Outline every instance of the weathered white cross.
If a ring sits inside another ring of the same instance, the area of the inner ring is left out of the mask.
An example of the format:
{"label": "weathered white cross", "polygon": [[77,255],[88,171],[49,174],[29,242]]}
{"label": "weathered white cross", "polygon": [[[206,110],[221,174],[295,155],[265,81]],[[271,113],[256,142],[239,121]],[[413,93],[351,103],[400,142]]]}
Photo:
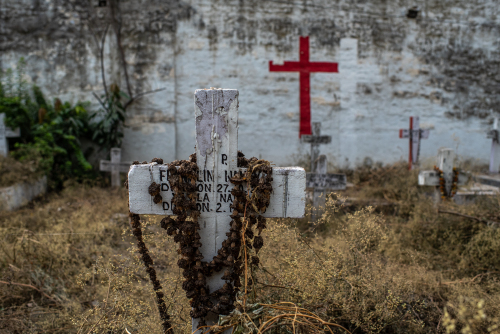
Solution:
{"label": "weathered white cross", "polygon": [[[443,172],[443,176],[445,183],[445,188],[447,193],[450,194],[454,176],[453,166],[454,162],[455,156],[453,149],[447,148],[440,148],[438,151],[437,164],[438,168]],[[437,171],[433,170],[434,171],[420,171],[418,178],[418,184],[422,186],[440,186],[440,176]],[[469,179],[469,175],[465,173],[460,171],[458,175],[457,185],[462,185],[466,183]]]}
{"label": "weathered white cross", "polygon": [[18,128],[14,130],[5,126],[4,117],[5,119],[5,114],[1,112],[0,117],[0,155],[5,156],[9,155],[8,154],[9,148],[7,138],[21,137],[20,136],[20,129]]}
{"label": "weathered white cross", "polygon": [[487,132],[487,138],[491,138],[492,139],[492,143],[490,157],[490,162],[489,169],[490,173],[499,173],[500,163],[500,146],[499,139],[498,122],[498,118],[494,119],[493,129]]}
{"label": "weathered white cross", "polygon": [[111,172],[111,183],[112,187],[119,187],[121,182],[120,181],[120,172],[128,172],[130,167],[133,164],[130,162],[121,162],[121,148],[111,148],[110,156],[112,161],[106,160],[100,160],[100,171]]}
{"label": "weathered white cross", "polygon": [[[199,178],[197,184],[198,195],[197,206],[200,211],[199,223],[202,246],[200,250],[205,260],[210,262],[222,245],[230,228],[230,204],[234,201],[230,192],[233,186],[229,180],[236,172],[246,170],[237,166],[238,122],[238,90],[224,89],[195,90],[196,150],[196,157],[199,170]],[[151,163],[131,166],[128,177],[130,212],[138,214],[173,215],[171,202],[172,194],[167,177],[167,166]],[[305,192],[306,174],[304,168],[294,167],[273,167],[273,191],[269,205],[263,217],[303,217],[305,209]],[[153,181],[161,185],[162,202],[155,204],[147,189]],[[222,287],[225,282],[221,279],[223,272],[219,272],[206,280],[211,292]],[[214,317],[206,319],[208,324],[212,324],[218,320]],[[193,319],[193,332],[197,327],[199,319]]]}
{"label": "weathered white cross", "polygon": [[304,143],[311,143],[311,164],[310,171],[312,172],[316,170],[315,165],[317,161],[319,154],[319,144],[327,144],[331,142],[331,136],[321,135],[321,122],[312,122],[312,135],[302,135],[301,140]]}
{"label": "weathered white cross", "polygon": [[320,155],[316,162],[316,168],[314,173],[307,173],[306,180],[306,188],[313,189],[313,201],[312,222],[316,221],[317,216],[325,205],[326,201],[326,191],[341,190],[346,188],[346,174],[327,174],[327,159],[326,155]]}
{"label": "weathered white cross", "polygon": [[428,139],[430,131],[428,129],[426,130],[420,129],[419,124],[419,116],[416,117],[410,117],[410,124],[409,129],[400,129],[399,136],[401,138],[409,138],[409,170],[413,169],[413,166],[418,163],[419,154],[420,150],[420,139]]}

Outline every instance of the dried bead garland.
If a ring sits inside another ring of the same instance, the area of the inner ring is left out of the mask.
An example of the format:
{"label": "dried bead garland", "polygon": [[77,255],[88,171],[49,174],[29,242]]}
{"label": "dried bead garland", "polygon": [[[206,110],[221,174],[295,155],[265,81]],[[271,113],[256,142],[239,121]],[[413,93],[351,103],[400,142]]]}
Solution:
{"label": "dried bead garland", "polygon": [[156,295],[156,301],[161,320],[164,333],[169,334],[173,334],[172,326],[170,323],[170,317],[167,312],[167,308],[164,299],[164,295],[162,291],[162,287],[156,276],[156,272],[153,266],[153,261],[149,254],[149,252],[143,240],[141,227],[140,216],[129,212],[129,215],[131,222],[132,231],[137,240],[137,244],[142,261],[146,267],[146,271],[149,275],[151,281]]}
{"label": "dried bead garland", "polygon": [[439,188],[442,200],[443,199],[452,198],[456,193],[457,189],[459,172],[458,168],[453,167],[453,177],[451,186],[450,191],[450,193],[447,192],[446,187],[446,180],[445,180],[443,171],[436,166],[434,166],[434,170],[439,174]]}
{"label": "dried bead garland", "polygon": [[[217,254],[210,262],[202,261],[203,257],[199,249],[202,245],[200,241],[198,218],[200,214],[196,207],[196,182],[198,175],[198,170],[195,154],[191,155],[189,160],[175,161],[168,165],[168,180],[174,195],[172,199],[173,207],[173,212],[176,218],[166,217],[161,220],[161,227],[167,230],[168,235],[174,236],[174,241],[179,243],[178,253],[182,256],[178,261],[178,266],[183,269],[183,276],[185,280],[182,285],[190,302],[192,308],[190,315],[194,318],[202,318],[198,326],[205,326],[204,317],[210,312],[220,315],[228,315],[234,308],[234,303],[241,286],[240,277],[245,273],[245,287],[253,285],[253,279],[247,277],[248,268],[259,264],[258,252],[263,246],[262,230],[266,228],[265,220],[261,215],[268,207],[272,190],[272,168],[269,162],[255,158],[246,159],[242,153],[238,151],[238,167],[247,167],[246,173],[238,173],[229,180],[236,185],[231,192],[234,200],[230,207],[233,211],[230,216],[232,219],[230,229]],[[221,289],[210,292],[205,279],[225,268],[222,278],[226,282]],[[160,196],[159,185],[153,182],[148,190],[154,201]],[[247,185],[247,191],[243,190],[242,184]],[[254,226],[258,231],[258,236],[253,230]],[[249,262],[250,253],[254,254]]]}

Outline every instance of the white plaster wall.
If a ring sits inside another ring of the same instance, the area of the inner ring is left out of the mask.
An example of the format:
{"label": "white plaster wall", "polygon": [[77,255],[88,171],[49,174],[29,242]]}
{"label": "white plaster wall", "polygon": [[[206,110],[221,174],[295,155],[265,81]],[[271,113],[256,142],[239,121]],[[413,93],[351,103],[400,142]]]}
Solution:
{"label": "white plaster wall", "polygon": [[[421,127],[432,129],[429,139],[422,141],[421,158],[435,156],[439,146],[453,147],[461,157],[472,157],[486,163],[489,157],[490,142],[485,138],[492,117],[500,112],[500,104],[495,101],[500,81],[495,75],[500,62],[498,6],[495,1],[411,1],[358,3],[343,0],[306,2],[193,0],[189,1],[143,2],[123,1],[124,45],[128,69],[135,93],[161,88],[165,90],[137,101],[129,111],[123,146],[123,159],[141,161],[159,157],[168,161],[187,158],[194,151],[195,137],[193,94],[196,89],[214,87],[240,89],[239,148],[247,155],[269,159],[278,165],[293,164],[309,153],[309,147],[299,142],[299,73],[268,72],[268,61],[298,60],[299,35],[310,35],[310,61],[339,62],[339,73],[316,73],[311,75],[311,100],[312,122],[322,122],[322,134],[332,135],[332,143],[320,148],[338,166],[352,166],[363,162],[366,157],[386,163],[408,158],[408,142],[398,138],[398,129],[408,127],[409,116],[420,116]],[[27,59],[29,76],[51,96],[73,101],[80,99],[94,101],[91,92],[102,94],[102,82],[95,44],[83,23],[82,34],[71,37],[36,37],[26,49],[1,44],[0,64],[4,68],[13,66],[22,55]],[[117,82],[124,88],[124,79],[119,63],[114,36],[110,30],[105,49],[105,64],[108,83]],[[79,24],[67,4],[58,0],[47,0],[47,20],[64,15],[60,28]],[[416,4],[421,7],[420,20],[412,20],[405,17],[406,10]],[[172,19],[172,9],[180,6],[192,14]],[[22,8],[13,0],[3,0],[12,8]]]}

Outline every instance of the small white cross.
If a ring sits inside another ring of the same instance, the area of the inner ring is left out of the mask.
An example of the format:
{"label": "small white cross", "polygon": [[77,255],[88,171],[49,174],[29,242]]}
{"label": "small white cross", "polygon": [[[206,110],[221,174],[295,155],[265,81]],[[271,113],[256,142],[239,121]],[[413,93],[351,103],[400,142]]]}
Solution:
{"label": "small white cross", "polygon": [[[450,193],[454,175],[453,171],[453,167],[455,156],[453,149],[447,148],[440,148],[438,151],[437,165],[439,169],[443,172],[443,176],[445,180],[445,184],[446,190],[448,194]],[[420,171],[418,178],[418,184],[422,186],[440,186],[440,176],[437,171],[433,170],[434,171]],[[457,185],[462,185],[466,183],[469,178],[468,174],[460,171],[458,175],[458,180]]]}
{"label": "small white cross", "polygon": [[111,172],[111,183],[112,187],[120,187],[120,172],[128,172],[130,167],[132,163],[130,162],[121,162],[121,148],[112,148],[110,153],[111,161],[107,160],[100,160],[100,171]]}
{"label": "small white cross", "polygon": [[[195,91],[196,149],[197,164],[199,168],[199,178],[197,184],[198,195],[197,206],[200,211],[199,223],[202,246],[200,250],[204,257],[204,261],[210,261],[222,246],[230,227],[230,204],[234,201],[230,192],[234,185],[228,180],[237,172],[246,170],[237,166],[238,122],[238,91],[230,89],[207,89]],[[132,165],[128,174],[130,212],[138,214],[173,215],[171,202],[172,194],[167,177],[167,165],[150,164]],[[263,217],[289,217],[298,218],[303,217],[305,209],[305,192],[306,174],[304,168],[294,167],[273,167],[273,191],[269,205]],[[153,181],[161,185],[162,202],[155,204],[147,189]],[[223,287],[222,271],[206,279],[211,292]],[[212,324],[218,320],[214,317],[207,317],[207,324]],[[198,319],[193,319],[193,332],[197,329]],[[244,138],[251,141],[253,138]]]}
{"label": "small white cross", "polygon": [[415,117],[410,117],[410,122],[409,129],[400,129],[399,136],[401,138],[409,138],[409,170],[413,169],[414,165],[418,164],[418,160],[420,151],[420,139],[428,139],[430,131],[428,129],[424,130],[419,128],[419,116]]}
{"label": "small white cross", "polygon": [[329,144],[331,141],[331,136],[321,135],[321,122],[312,122],[312,135],[303,135],[300,140],[304,143],[311,143],[311,164],[310,171],[312,172],[316,170],[315,165],[317,161],[319,154],[319,144]]}
{"label": "small white cross", "polygon": [[307,173],[306,188],[313,189],[313,203],[312,222],[316,221],[317,216],[325,205],[326,201],[326,191],[343,190],[346,188],[346,174],[337,174],[327,173],[327,159],[326,155],[320,155],[316,162],[316,168],[314,173]]}
{"label": "small white cross", "polygon": [[4,117],[5,119],[5,114],[1,112],[0,117],[0,155],[4,156],[8,156],[9,148],[7,138],[21,137],[20,136],[20,129],[18,128],[14,130],[5,126]]}
{"label": "small white cross", "polygon": [[490,162],[489,169],[490,173],[499,173],[500,165],[500,146],[499,139],[498,122],[498,118],[494,119],[493,129],[487,132],[487,138],[491,138],[492,139],[492,143],[490,157]]}

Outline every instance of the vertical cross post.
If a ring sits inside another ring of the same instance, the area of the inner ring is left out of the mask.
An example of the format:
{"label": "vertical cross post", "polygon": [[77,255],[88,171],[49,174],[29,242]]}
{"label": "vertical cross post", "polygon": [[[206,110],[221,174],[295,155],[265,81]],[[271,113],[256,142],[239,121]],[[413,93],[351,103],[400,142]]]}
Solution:
{"label": "vertical cross post", "polygon": [[327,173],[327,159],[326,155],[320,155],[316,161],[314,173],[307,173],[306,189],[312,189],[313,195],[313,208],[311,217],[311,221],[314,223],[319,215],[325,207],[327,191],[342,190],[346,188],[346,174],[337,174]]}
{"label": "vertical cross post", "polygon": [[0,155],[4,156],[8,156],[9,148],[7,138],[20,137],[20,129],[18,128],[14,130],[10,128],[6,127],[4,120],[5,118],[5,114],[1,112],[0,117]]}
{"label": "vertical cross post", "polygon": [[424,130],[419,128],[419,116],[415,117],[410,117],[410,122],[409,129],[400,129],[399,134],[399,138],[409,138],[409,170],[413,169],[414,165],[418,164],[418,160],[420,151],[420,139],[428,139],[430,131],[428,129]]}
{"label": "vertical cross post", "polygon": [[299,138],[303,135],[309,135],[312,133],[311,128],[310,83],[310,72],[326,72],[330,73],[334,72],[338,72],[338,64],[330,62],[309,62],[309,37],[300,37],[299,61],[285,61],[283,65],[277,65],[270,61],[269,64],[269,72],[300,72],[300,123]]}
{"label": "vertical cross post", "polygon": [[[199,177],[197,183],[197,207],[200,212],[198,220],[200,227],[199,233],[202,245],[199,249],[204,257],[203,261],[210,262],[221,247],[230,228],[231,214],[230,206],[233,201],[231,192],[233,185],[229,179],[236,173],[246,169],[237,167],[238,116],[238,91],[233,89],[204,89],[195,91],[194,103],[196,128],[196,158],[199,169]],[[132,165],[128,174],[130,212],[137,214],[172,215],[172,191],[168,181],[168,165],[148,164]],[[305,187],[306,175],[303,168],[295,167],[274,167],[272,174],[273,180],[271,184],[273,189],[269,205],[262,217],[303,217],[305,209]],[[224,270],[205,279],[211,293],[224,285],[225,281],[221,279]],[[155,204],[147,189],[153,181],[160,185],[162,202]],[[216,323],[219,315],[210,312],[205,319],[208,325]],[[200,319],[192,319],[193,332],[202,333],[197,328]]]}
{"label": "vertical cross post", "polygon": [[121,183],[120,180],[120,172],[128,172],[129,168],[132,163],[130,162],[121,162],[121,148],[112,148],[110,154],[111,160],[100,160],[100,171],[111,172],[111,183],[112,187],[119,187]]}
{"label": "vertical cross post", "polygon": [[316,164],[320,151],[319,146],[321,144],[327,144],[331,142],[331,136],[321,135],[321,122],[315,122],[311,125],[313,125],[313,131],[312,135],[306,135],[302,136],[301,141],[304,143],[310,143],[311,147],[310,167],[310,171],[313,172],[316,170],[315,164]]}
{"label": "vertical cross post", "polygon": [[499,139],[498,122],[498,118],[495,117],[493,127],[487,134],[487,138],[491,138],[492,140],[489,169],[490,173],[495,174],[499,173],[500,165],[500,146]]}

